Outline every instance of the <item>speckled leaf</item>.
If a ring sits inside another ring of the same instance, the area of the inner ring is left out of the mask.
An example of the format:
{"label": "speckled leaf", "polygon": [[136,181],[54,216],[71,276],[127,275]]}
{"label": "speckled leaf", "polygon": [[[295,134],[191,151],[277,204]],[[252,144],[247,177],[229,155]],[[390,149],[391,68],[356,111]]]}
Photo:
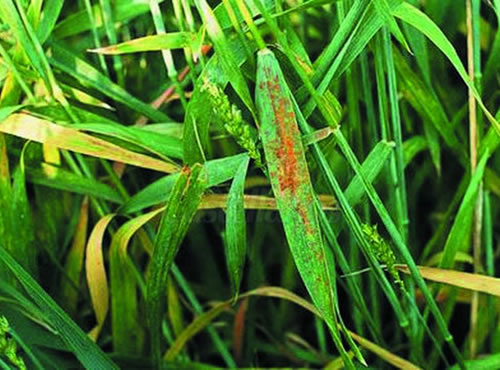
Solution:
{"label": "speckled leaf", "polygon": [[181,243],[187,232],[198,207],[207,185],[207,175],[203,166],[197,164],[192,167],[184,167],[181,172],[170,194],[165,211],[162,216],[155,241],[153,254],[151,260],[149,274],[147,281],[147,314],[150,331],[152,352],[157,362],[161,360],[160,344],[161,334],[161,325],[164,313],[164,305],[168,273]]}
{"label": "speckled leaf", "polygon": [[317,212],[314,206],[314,195],[301,138],[289,91],[276,58],[268,48],[258,52],[256,103],[261,127],[261,135],[272,187],[291,251],[301,277],[315,305],[321,313],[330,329],[334,341],[342,356],[347,367],[353,368],[352,361],[347,355],[340,338],[335,307],[336,298],[331,271],[333,267],[327,257],[320,230]]}

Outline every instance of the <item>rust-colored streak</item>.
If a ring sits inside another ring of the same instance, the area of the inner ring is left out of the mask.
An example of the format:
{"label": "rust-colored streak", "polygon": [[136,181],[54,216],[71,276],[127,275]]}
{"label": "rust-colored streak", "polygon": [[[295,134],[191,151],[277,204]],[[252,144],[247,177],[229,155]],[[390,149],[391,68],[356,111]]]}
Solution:
{"label": "rust-colored streak", "polygon": [[316,230],[315,229],[311,224],[309,214],[308,216],[306,208],[308,206],[304,204],[299,204],[296,209],[296,210],[300,216],[303,223],[305,227],[306,233],[310,235],[315,235]]}
{"label": "rust-colored streak", "polygon": [[[297,189],[300,184],[300,174],[298,168],[298,162],[295,144],[295,140],[300,136],[295,124],[295,116],[289,100],[281,89],[278,76],[276,74],[273,78],[269,78],[266,83],[277,129],[277,137],[275,145],[275,153],[280,164],[278,178],[282,192],[289,190],[295,195]],[[271,75],[272,71],[269,69],[265,72]]]}

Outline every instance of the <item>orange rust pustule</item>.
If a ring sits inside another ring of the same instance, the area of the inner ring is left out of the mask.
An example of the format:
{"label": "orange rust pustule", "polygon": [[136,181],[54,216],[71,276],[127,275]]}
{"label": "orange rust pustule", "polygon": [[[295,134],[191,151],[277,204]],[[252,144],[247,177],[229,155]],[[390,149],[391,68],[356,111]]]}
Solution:
{"label": "orange rust pustule", "polygon": [[[280,87],[278,76],[276,74],[273,78],[269,78],[265,83],[269,94],[274,115],[275,124],[277,125],[277,138],[274,144],[275,152],[280,164],[278,178],[282,193],[289,189],[294,195],[300,183],[300,174],[298,168],[298,160],[294,141],[294,137],[300,137],[297,129],[294,123],[295,119],[295,115],[289,101]],[[270,70],[266,73],[271,74]]]}

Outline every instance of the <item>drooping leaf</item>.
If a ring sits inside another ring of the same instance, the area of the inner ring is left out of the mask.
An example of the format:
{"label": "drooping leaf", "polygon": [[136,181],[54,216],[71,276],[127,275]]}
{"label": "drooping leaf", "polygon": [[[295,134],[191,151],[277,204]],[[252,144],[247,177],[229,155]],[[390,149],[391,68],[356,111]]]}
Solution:
{"label": "drooping leaf", "polygon": [[40,168],[26,167],[27,180],[31,183],[51,188],[88,196],[104,199],[111,202],[119,204],[123,204],[123,198],[118,192],[110,186],[93,179],[81,176],[68,171],[62,168],[45,163],[42,163]]}
{"label": "drooping leaf", "polygon": [[[424,266],[419,266],[418,268],[423,277],[428,280],[451,285],[457,287],[484,293],[500,297],[500,279],[489,276],[447,269],[436,268]],[[408,268],[404,265],[395,265],[396,268],[401,271],[408,274],[409,272]]]}
{"label": "drooping leaf", "polygon": [[143,334],[144,327],[143,322],[139,320],[138,302],[137,295],[137,282],[133,275],[131,258],[128,253],[128,246],[131,239],[140,228],[165,209],[161,208],[156,210],[131,219],[121,226],[113,236],[109,252],[110,283],[111,291],[111,328],[114,352],[132,354],[140,351],[140,345]]}
{"label": "drooping leaf", "polygon": [[11,115],[0,124],[0,132],[6,133],[45,144],[49,144],[62,149],[65,149],[92,156],[121,162],[168,173],[177,171],[179,167],[169,163],[127,150],[103,140],[77,131],[69,126],[63,126],[25,114],[19,113]]}
{"label": "drooping leaf", "polygon": [[80,124],[75,124],[70,127],[77,129],[111,136],[137,145],[147,151],[155,154],[163,158],[169,157],[177,159],[182,159],[182,141],[178,138],[150,130],[152,129],[130,126],[126,126],[114,124],[88,123],[84,123]]}
{"label": "drooping leaf", "polygon": [[110,214],[101,218],[94,227],[88,239],[85,254],[85,264],[86,278],[91,300],[97,323],[96,327],[92,329],[89,335],[95,342],[104,324],[109,308],[109,294],[108,281],[104,263],[103,249],[102,247],[104,234],[107,227],[114,217],[114,214]]}

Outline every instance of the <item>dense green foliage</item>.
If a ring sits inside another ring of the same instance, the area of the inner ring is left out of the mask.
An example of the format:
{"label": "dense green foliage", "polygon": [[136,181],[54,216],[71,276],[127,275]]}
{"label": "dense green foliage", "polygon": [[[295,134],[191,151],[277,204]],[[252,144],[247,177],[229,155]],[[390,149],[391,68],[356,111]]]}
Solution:
{"label": "dense green foliage", "polygon": [[494,278],[499,243],[497,218],[500,211],[500,125],[498,121],[500,46],[500,0],[221,0],[78,0],[0,0],[0,368],[57,369],[262,367],[351,368],[500,368],[500,320],[498,303],[500,279]]}

